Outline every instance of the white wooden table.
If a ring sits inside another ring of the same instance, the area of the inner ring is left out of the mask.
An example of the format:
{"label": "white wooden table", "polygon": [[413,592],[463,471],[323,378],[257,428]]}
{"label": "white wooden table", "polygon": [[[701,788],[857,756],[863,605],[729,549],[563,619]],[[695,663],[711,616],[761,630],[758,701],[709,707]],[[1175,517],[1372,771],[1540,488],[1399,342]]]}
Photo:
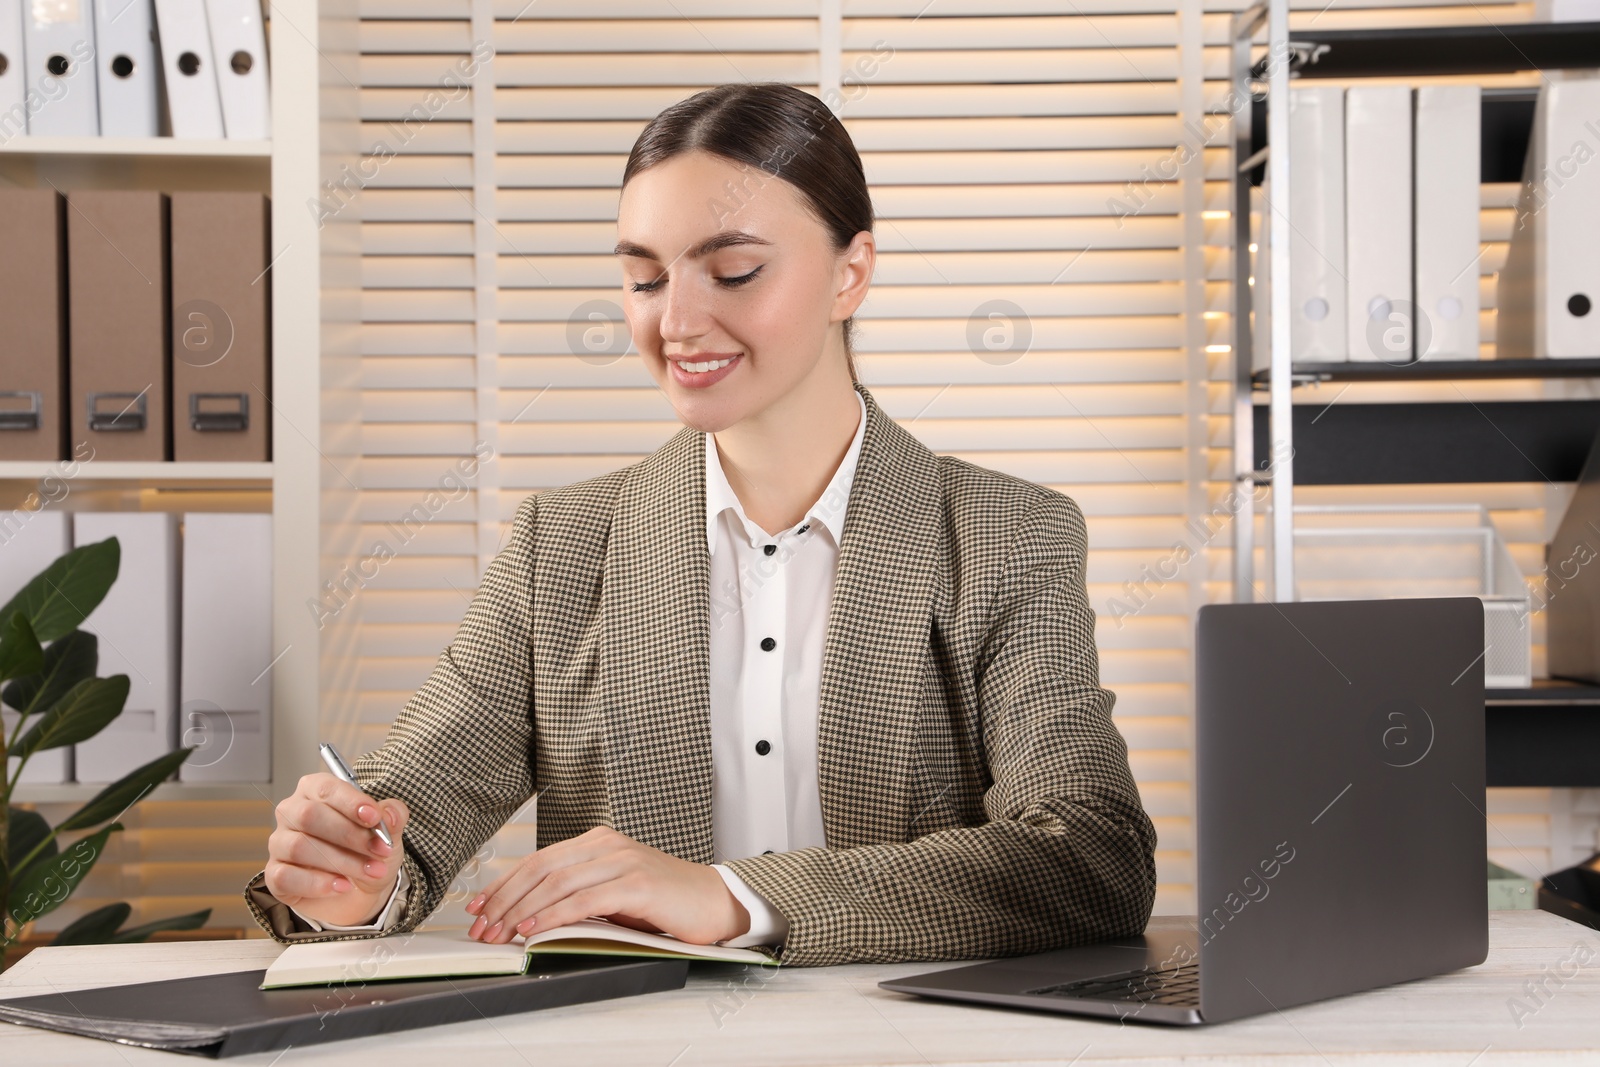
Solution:
{"label": "white wooden table", "polygon": [[[1543,912],[1492,912],[1490,956],[1485,964],[1462,972],[1216,1026],[1174,1029],[927,1001],[880,990],[878,980],[933,969],[941,965],[909,964],[786,969],[736,985],[737,969],[695,969],[683,990],[313,1046],[227,1061],[245,1064],[491,1067],[688,1067],[692,1065],[803,1064],[856,1065],[1117,1063],[1126,1067],[1196,1061],[1279,1067],[1404,1064],[1409,1067],[1600,1064],[1600,934]],[[0,998],[264,967],[281,950],[274,942],[252,940],[40,949],[0,977]],[[9,1067],[196,1062],[189,1058],[0,1023],[0,1062]],[[1524,983],[1543,979],[1545,992],[1530,998]]]}

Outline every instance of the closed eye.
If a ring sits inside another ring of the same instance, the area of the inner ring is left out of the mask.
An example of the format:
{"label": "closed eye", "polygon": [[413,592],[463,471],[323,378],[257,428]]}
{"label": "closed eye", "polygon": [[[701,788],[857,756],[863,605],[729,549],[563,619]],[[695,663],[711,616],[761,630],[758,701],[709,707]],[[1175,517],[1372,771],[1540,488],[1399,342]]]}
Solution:
{"label": "closed eye", "polygon": [[758,267],[746,274],[735,278],[720,279],[724,285],[730,288],[736,288],[750,281],[761,271],[762,267]]}
{"label": "closed eye", "polygon": [[[737,288],[747,283],[755,278],[763,268],[758,267],[744,275],[732,278],[718,279],[726,288]],[[633,292],[654,292],[662,282],[659,280],[646,283],[632,282],[629,289]]]}

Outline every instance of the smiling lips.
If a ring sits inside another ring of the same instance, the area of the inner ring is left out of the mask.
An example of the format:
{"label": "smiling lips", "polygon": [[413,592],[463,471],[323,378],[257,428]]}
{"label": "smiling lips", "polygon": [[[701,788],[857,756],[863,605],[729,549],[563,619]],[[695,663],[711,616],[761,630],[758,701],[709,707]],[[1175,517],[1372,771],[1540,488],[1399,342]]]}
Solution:
{"label": "smiling lips", "polygon": [[742,362],[743,352],[721,353],[702,352],[694,354],[692,358],[668,357],[670,378],[681,388],[691,390],[704,390],[712,387],[733,373]]}
{"label": "smiling lips", "polygon": [[709,358],[697,361],[688,361],[678,357],[668,357],[682,370],[687,373],[694,374],[707,373],[725,367],[733,362],[737,355],[721,356],[711,354]]}

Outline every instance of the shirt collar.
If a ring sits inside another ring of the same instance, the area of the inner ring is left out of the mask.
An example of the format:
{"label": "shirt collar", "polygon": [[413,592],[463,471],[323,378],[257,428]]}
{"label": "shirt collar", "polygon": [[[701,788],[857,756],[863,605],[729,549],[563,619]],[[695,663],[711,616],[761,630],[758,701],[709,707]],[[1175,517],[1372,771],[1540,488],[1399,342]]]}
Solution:
{"label": "shirt collar", "polygon": [[[867,411],[859,391],[853,389],[860,409],[858,425],[850,446],[823,492],[807,513],[807,521],[826,526],[837,543],[840,539],[867,419]],[[705,436],[706,532],[708,553],[715,554],[716,526],[722,512],[732,507],[741,524],[749,529],[752,525],[724,473],[713,435],[708,432]],[[772,536],[763,533],[762,537],[768,539]]]}

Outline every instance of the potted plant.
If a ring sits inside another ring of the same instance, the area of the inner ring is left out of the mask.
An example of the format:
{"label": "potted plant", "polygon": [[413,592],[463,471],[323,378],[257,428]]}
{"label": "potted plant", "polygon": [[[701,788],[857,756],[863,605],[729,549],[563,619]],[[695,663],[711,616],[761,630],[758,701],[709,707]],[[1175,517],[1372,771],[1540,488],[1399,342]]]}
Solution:
{"label": "potted plant", "polygon": [[[9,735],[0,728],[0,968],[4,967],[4,951],[20,939],[24,929],[67,899],[100,857],[111,834],[124,828],[117,818],[182,764],[193,749],[183,747],[148,763],[99,791],[89,802],[52,828],[41,814],[11,805],[23,767],[36,752],[85,741],[99,733],[122,712],[130,688],[127,675],[99,678],[97,637],[77,628],[104,598],[120,570],[120,545],[115,537],[71,550],[31,580],[0,611],[0,697],[19,716]],[[114,903],[86,913],[57,934],[52,945],[143,941],[158,930],[197,929],[209,918],[210,909],[129,928],[121,927],[132,911],[128,903]],[[59,835],[93,830],[64,848]]]}

